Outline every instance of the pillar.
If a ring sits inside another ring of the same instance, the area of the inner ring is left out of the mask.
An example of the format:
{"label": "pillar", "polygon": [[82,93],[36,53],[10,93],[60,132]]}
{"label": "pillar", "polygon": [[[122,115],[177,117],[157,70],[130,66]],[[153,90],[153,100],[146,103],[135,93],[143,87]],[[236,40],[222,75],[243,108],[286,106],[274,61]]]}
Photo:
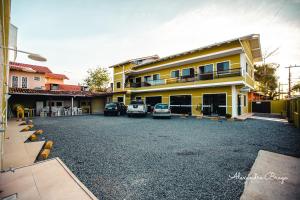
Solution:
{"label": "pillar", "polygon": [[237,117],[237,92],[235,84],[234,86],[233,84],[231,88],[232,92],[231,91],[232,95],[232,118]]}

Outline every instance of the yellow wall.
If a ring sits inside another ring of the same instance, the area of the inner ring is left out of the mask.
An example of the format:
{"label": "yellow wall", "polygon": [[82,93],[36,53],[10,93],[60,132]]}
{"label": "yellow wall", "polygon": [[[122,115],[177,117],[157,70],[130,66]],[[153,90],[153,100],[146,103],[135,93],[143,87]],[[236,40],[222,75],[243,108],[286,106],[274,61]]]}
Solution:
{"label": "yellow wall", "polygon": [[[170,96],[175,95],[192,95],[192,115],[196,115],[201,114],[196,110],[197,106],[197,105],[202,104],[202,98],[203,94],[216,93],[226,93],[227,95],[227,113],[232,113],[232,108],[231,110],[232,103],[231,90],[231,86],[227,86],[229,87],[224,87],[204,88],[192,89],[165,91],[152,92],[148,92],[133,94],[126,96],[126,104],[130,103],[130,98],[135,99],[136,96],[141,97],[145,101],[146,96],[147,97],[156,96],[162,96],[162,102],[170,104],[169,103]],[[113,97],[113,101],[117,101],[117,97],[122,95],[114,94]]]}
{"label": "yellow wall", "polygon": [[286,116],[286,108],[287,110],[286,104],[286,100],[274,100],[272,101],[271,102],[271,113],[278,114],[282,114],[282,115]]}
{"label": "yellow wall", "polygon": [[136,68],[138,70],[147,68],[163,64],[165,64],[173,62],[190,58],[207,54],[214,53],[220,51],[222,51],[234,48],[241,47],[241,46],[238,40],[236,41],[231,43],[227,43],[222,45],[211,48],[208,48],[188,54],[172,58],[162,61],[157,62],[143,66]]}

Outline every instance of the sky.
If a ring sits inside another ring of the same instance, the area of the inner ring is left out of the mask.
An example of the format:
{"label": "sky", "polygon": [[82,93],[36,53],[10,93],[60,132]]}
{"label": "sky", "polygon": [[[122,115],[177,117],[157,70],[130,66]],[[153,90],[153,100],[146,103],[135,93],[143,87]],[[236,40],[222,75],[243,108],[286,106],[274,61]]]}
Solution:
{"label": "sky", "polygon": [[[86,72],[89,68],[106,67],[128,59],[157,54],[162,57],[230,39],[254,33],[261,34],[261,45],[263,54],[270,53],[273,49],[280,48],[277,52],[265,61],[281,64],[278,70],[279,81],[283,84],[287,83],[288,71],[285,67],[291,65],[300,65],[300,0],[250,0],[244,1],[212,0],[208,1],[194,0],[112,0],[108,1],[96,0],[12,0],[11,17],[11,23],[18,27],[18,49],[41,54],[47,58],[47,62],[36,62],[19,53],[16,61],[33,64],[48,66],[56,73],[65,73],[70,79],[68,83],[73,84],[82,83],[87,74]],[[293,82],[300,80],[300,68],[292,68]]]}

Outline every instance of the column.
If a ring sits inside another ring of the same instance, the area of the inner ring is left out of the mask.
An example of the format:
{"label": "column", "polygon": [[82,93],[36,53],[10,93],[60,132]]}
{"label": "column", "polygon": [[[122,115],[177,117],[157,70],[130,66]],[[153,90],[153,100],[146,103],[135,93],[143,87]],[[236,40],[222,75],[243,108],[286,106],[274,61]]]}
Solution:
{"label": "column", "polygon": [[71,97],[71,117],[73,114],[73,107],[74,103],[73,105],[74,101],[73,103],[73,97]]}
{"label": "column", "polygon": [[236,117],[237,115],[237,93],[236,86],[234,85],[232,85],[232,93],[231,91],[232,95],[232,118]]}

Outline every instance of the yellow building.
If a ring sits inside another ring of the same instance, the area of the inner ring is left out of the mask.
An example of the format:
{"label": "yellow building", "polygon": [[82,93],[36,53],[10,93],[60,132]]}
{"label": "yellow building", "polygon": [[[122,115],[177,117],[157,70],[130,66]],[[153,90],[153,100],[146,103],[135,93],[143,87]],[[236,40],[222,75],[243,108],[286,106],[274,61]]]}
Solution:
{"label": "yellow building", "polygon": [[248,111],[248,92],[254,89],[254,63],[262,61],[259,33],[249,35],[214,44],[196,49],[161,58],[157,56],[152,56],[134,59],[110,66],[113,70],[113,101],[123,102],[127,104],[133,99],[142,99],[150,108],[156,104],[161,102],[170,104],[172,113],[199,115],[201,110],[204,115],[218,115],[223,116],[230,114],[235,117]]}

